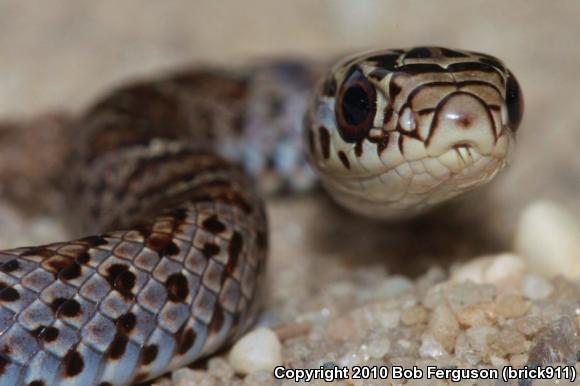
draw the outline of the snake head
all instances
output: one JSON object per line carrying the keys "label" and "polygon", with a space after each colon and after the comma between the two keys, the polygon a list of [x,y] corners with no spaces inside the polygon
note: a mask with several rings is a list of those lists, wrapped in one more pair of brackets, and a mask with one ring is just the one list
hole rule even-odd
{"label": "snake head", "polygon": [[356,212],[375,217],[406,217],[426,210],[433,206],[488,182],[505,166],[523,115],[523,97],[517,80],[501,61],[491,55],[437,47],[417,47],[412,49],[377,51],[348,57],[337,63],[315,89],[305,120],[305,137],[308,160],[320,176],[324,186],[339,203]]}

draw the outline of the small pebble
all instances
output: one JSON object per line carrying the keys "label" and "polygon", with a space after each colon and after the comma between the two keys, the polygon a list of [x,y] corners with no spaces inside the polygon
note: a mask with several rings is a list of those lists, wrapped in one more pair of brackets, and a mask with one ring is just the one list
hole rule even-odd
{"label": "small pebble", "polygon": [[524,335],[514,329],[505,329],[494,335],[492,337],[488,342],[490,349],[498,355],[503,356],[513,354],[521,354],[525,352],[527,347],[527,341]]}
{"label": "small pebble", "polygon": [[463,308],[456,313],[457,320],[462,326],[467,327],[480,326],[487,325],[491,325],[493,321],[492,316],[493,314],[489,311],[490,305],[489,303],[485,305],[472,305]]}
{"label": "small pebble", "polygon": [[569,278],[575,278],[580,277],[580,220],[574,217],[567,209],[552,201],[542,200],[530,204],[521,214],[515,235],[515,251],[527,259],[531,270],[539,274],[549,276],[563,275]]}
{"label": "small pebble", "polygon": [[483,303],[494,301],[496,291],[494,286],[487,284],[476,284],[470,281],[466,282],[458,283],[452,283],[445,292],[445,295],[448,303],[454,312],[457,312],[466,307]]}
{"label": "small pebble", "polygon": [[471,281],[475,283],[486,284],[500,285],[512,283],[519,280],[524,274],[526,270],[526,264],[519,256],[512,254],[505,253],[494,256],[482,256],[460,266],[453,268],[451,276],[451,280],[455,282],[460,282]]}
{"label": "small pebble", "polygon": [[521,283],[521,288],[523,295],[532,300],[539,300],[547,298],[551,294],[553,290],[553,286],[544,278],[539,276],[533,275],[526,275],[523,279]]}
{"label": "small pebble", "polygon": [[517,294],[505,294],[507,295],[500,296],[497,300],[495,310],[498,315],[507,318],[516,318],[525,315],[528,310],[530,305],[528,301],[524,299],[521,295]]}
{"label": "small pebble", "polygon": [[535,316],[526,316],[526,317],[519,319],[516,324],[516,328],[526,336],[533,336],[545,326],[542,321],[539,317]]}
{"label": "small pebble", "polygon": [[528,363],[528,355],[526,354],[515,354],[510,357],[510,365],[517,368],[521,368]]}
{"label": "small pebble", "polygon": [[530,362],[545,366],[560,363],[568,365],[573,365],[576,363],[578,351],[577,343],[576,329],[570,318],[566,317],[562,317],[556,322],[551,324],[540,332],[534,340],[534,344],[529,353]]}
{"label": "small pebble", "polygon": [[423,335],[421,345],[419,349],[419,355],[424,358],[437,358],[447,354],[447,351],[437,339],[431,335],[425,334],[427,335]]}
{"label": "small pebble", "polygon": [[432,312],[427,331],[431,335],[439,342],[448,353],[451,353],[455,345],[455,340],[460,330],[459,325],[451,309],[443,304],[436,307]]}
{"label": "small pebble", "polygon": [[428,311],[424,306],[420,305],[416,305],[402,311],[401,317],[401,321],[404,325],[411,326],[426,323],[428,316]]}
{"label": "small pebble", "polygon": [[221,357],[215,357],[208,360],[208,366],[207,364],[209,374],[218,379],[224,383],[228,383],[232,379],[234,375],[234,371],[228,362],[228,361]]}
{"label": "small pebble", "polygon": [[370,357],[376,359],[380,359],[384,357],[388,353],[390,349],[390,342],[388,338],[382,338],[380,339],[376,339],[372,341],[367,345],[366,352]]}
{"label": "small pebble", "polygon": [[271,330],[267,328],[258,328],[248,333],[235,343],[230,352],[228,358],[229,362],[237,374],[249,374],[261,370],[268,371],[272,371],[274,367],[281,365],[282,361],[281,350],[281,344],[276,334]]}

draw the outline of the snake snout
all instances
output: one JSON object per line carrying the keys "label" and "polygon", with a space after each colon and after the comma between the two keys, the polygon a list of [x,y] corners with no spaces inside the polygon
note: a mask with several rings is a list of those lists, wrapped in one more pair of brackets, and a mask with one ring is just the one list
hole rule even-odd
{"label": "snake snout", "polygon": [[430,155],[435,156],[442,154],[452,149],[464,148],[469,150],[473,149],[482,154],[491,154],[497,141],[496,123],[490,107],[483,100],[472,94],[465,92],[455,92],[444,98],[439,104],[433,118],[426,143],[427,149]]}

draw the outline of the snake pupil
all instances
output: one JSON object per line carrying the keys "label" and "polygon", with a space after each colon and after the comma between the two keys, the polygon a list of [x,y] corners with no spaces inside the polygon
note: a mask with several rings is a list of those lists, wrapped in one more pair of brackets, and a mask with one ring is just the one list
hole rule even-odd
{"label": "snake pupil", "polygon": [[369,99],[364,89],[358,85],[353,85],[346,92],[343,99],[343,109],[345,121],[349,124],[353,125],[357,125],[366,120],[370,109],[369,106]]}
{"label": "snake pupil", "polygon": [[338,130],[342,138],[348,142],[356,142],[365,138],[372,125],[374,115],[376,110],[375,101],[376,92],[374,86],[369,82],[361,71],[357,69],[351,72],[346,78],[338,94],[336,110],[336,114]]}

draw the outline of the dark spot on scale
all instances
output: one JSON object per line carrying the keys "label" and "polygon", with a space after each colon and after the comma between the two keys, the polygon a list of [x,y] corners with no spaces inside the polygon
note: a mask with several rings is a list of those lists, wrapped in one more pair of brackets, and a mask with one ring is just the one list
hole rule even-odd
{"label": "dark spot on scale", "polygon": [[166,282],[166,286],[168,293],[168,300],[175,302],[184,302],[186,299],[189,292],[188,282],[186,278],[183,274],[179,273],[174,273],[168,277]]}
{"label": "dark spot on scale", "polygon": [[177,255],[180,251],[179,247],[174,243],[176,242],[171,241],[171,242],[167,244],[166,248],[163,250],[162,255],[167,256],[172,256]]}
{"label": "dark spot on scale", "polygon": [[83,371],[84,366],[84,362],[82,357],[80,353],[74,349],[68,351],[63,360],[65,371],[64,373],[65,377],[73,377],[79,374]]}
{"label": "dark spot on scale", "polygon": [[59,330],[57,328],[50,326],[43,326],[41,325],[32,331],[32,334],[39,340],[49,343],[54,341],[58,338],[59,334]]}
{"label": "dark spot on scale", "polygon": [[129,271],[129,265],[119,264],[113,264],[108,268],[107,273],[107,279],[112,288],[113,288],[122,294],[123,296],[131,298],[133,297],[131,290],[135,284],[136,278],[135,274]]}
{"label": "dark spot on scale", "polygon": [[81,265],[76,262],[72,262],[74,263],[70,264],[62,269],[59,274],[59,277],[64,280],[72,280],[79,277],[81,274]]}
{"label": "dark spot on scale", "polygon": [[126,335],[129,335],[136,325],[137,321],[136,315],[131,312],[122,315],[117,319],[116,323],[117,331]]}
{"label": "dark spot on scale", "polygon": [[73,260],[71,258],[59,255],[53,255],[45,260],[43,263],[48,270],[55,275],[59,275],[61,271],[70,265]]}
{"label": "dark spot on scale", "polygon": [[85,243],[90,247],[97,247],[102,245],[106,245],[107,243],[106,239],[100,236],[88,236],[77,241]]}
{"label": "dark spot on scale", "polygon": [[206,258],[210,258],[216,255],[220,252],[220,247],[217,245],[209,242],[205,244],[202,250],[202,252]]}
{"label": "dark spot on scale", "polygon": [[338,153],[338,156],[345,168],[350,169],[350,163],[347,156],[344,151],[340,150]]}
{"label": "dark spot on scale", "polygon": [[206,230],[212,233],[216,234],[225,231],[226,227],[217,217],[216,215],[212,215],[212,216],[206,219],[202,222],[202,227]]}
{"label": "dark spot on scale", "polygon": [[44,381],[40,380],[35,380],[27,384],[27,386],[43,386],[45,385]]}
{"label": "dark spot on scale", "polygon": [[229,258],[226,269],[231,274],[235,268],[240,254],[243,246],[243,239],[241,234],[237,230],[233,234],[228,247],[228,252]]}
{"label": "dark spot on scale", "polygon": [[186,353],[192,347],[195,342],[196,336],[195,332],[190,328],[189,328],[183,332],[180,337],[178,343],[177,349],[177,353],[181,355]]}
{"label": "dark spot on scale", "polygon": [[58,318],[60,316],[69,317],[75,317],[81,314],[82,310],[79,302],[74,299],[56,298],[51,304],[51,308]]}
{"label": "dark spot on scale", "polygon": [[116,360],[120,358],[124,355],[128,342],[128,338],[123,334],[117,333],[108,348],[107,356],[111,359]]}
{"label": "dark spot on scale", "polygon": [[159,350],[157,345],[153,344],[152,345],[148,345],[143,348],[142,355],[141,363],[144,365],[147,365],[153,362],[156,358]]}
{"label": "dark spot on scale", "polygon": [[102,382],[97,385],[99,386],[113,386],[111,383],[107,382]]}
{"label": "dark spot on scale", "polygon": [[90,260],[90,254],[87,252],[83,252],[79,254],[76,259],[77,263],[82,265],[83,264],[87,264]]}
{"label": "dark spot on scale", "polygon": [[321,146],[322,153],[324,158],[328,159],[330,155],[330,135],[328,129],[320,125],[319,130],[319,138]]}
{"label": "dark spot on scale", "polygon": [[224,316],[223,311],[221,307],[216,307],[209,326],[209,331],[212,333],[216,333],[220,331],[223,326],[224,322]]}
{"label": "dark spot on scale", "polygon": [[159,256],[168,256],[175,255],[179,253],[179,248],[173,241],[171,235],[165,234],[153,233],[147,238],[145,242],[145,246],[157,252]]}
{"label": "dark spot on scale", "polygon": [[15,259],[13,259],[0,265],[0,271],[8,273],[16,270],[19,269],[20,266],[17,260]]}
{"label": "dark spot on scale", "polygon": [[174,217],[177,222],[182,222],[186,219],[188,214],[188,210],[184,208],[178,208],[170,211],[170,214]]}
{"label": "dark spot on scale", "polygon": [[20,299],[20,295],[17,290],[12,287],[8,286],[7,284],[3,283],[0,282],[0,301],[8,302],[12,302],[16,301]]}

